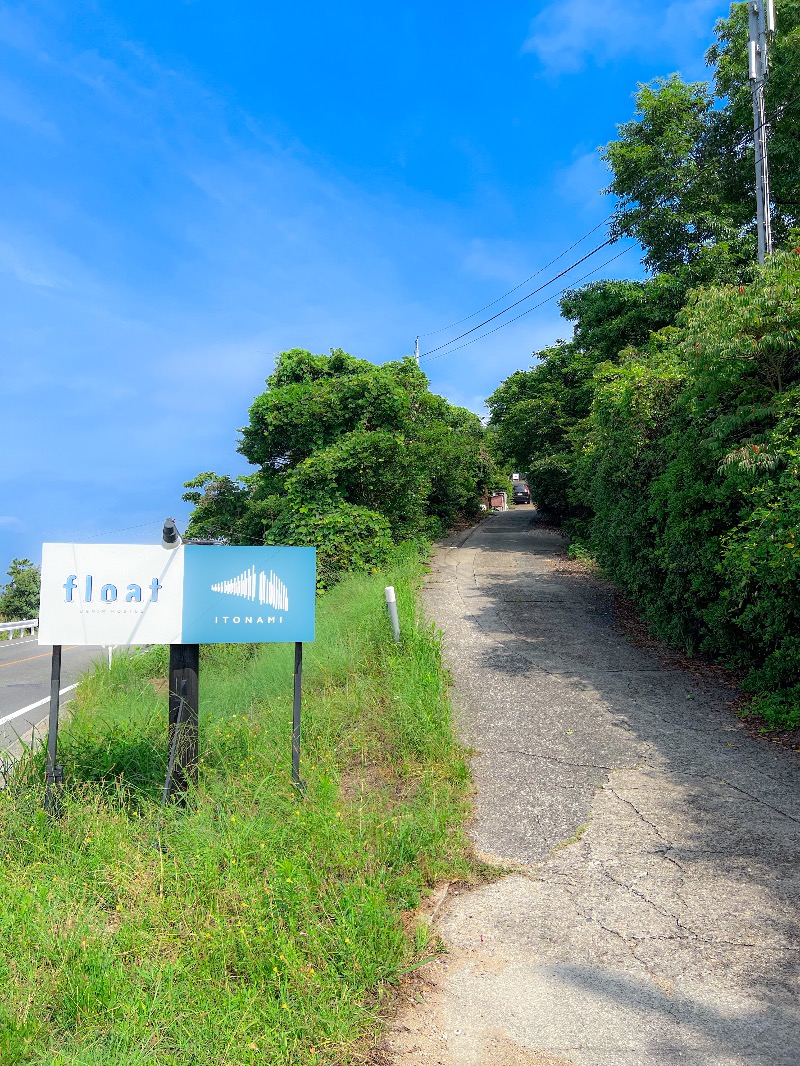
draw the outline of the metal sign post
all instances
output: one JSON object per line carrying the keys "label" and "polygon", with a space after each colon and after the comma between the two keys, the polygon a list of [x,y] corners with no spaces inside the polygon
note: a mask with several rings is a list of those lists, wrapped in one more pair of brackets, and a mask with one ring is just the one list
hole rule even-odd
{"label": "metal sign post", "polygon": [[57,764],[57,750],[59,715],[62,647],[59,643],[52,646],[51,677],[48,738],[46,758],[44,810],[49,814],[57,818],[61,812],[61,800],[60,795],[63,783],[63,768]]}
{"label": "metal sign post", "polygon": [[303,794],[305,790],[305,782],[301,780],[300,775],[301,714],[302,674],[303,642],[295,642],[294,672],[293,709],[292,742],[292,768],[291,777],[293,785]]}
{"label": "metal sign post", "polygon": [[198,716],[199,664],[199,644],[170,644],[169,682],[169,726],[170,750],[175,752],[172,776],[176,792],[181,796],[181,802],[185,802],[187,790],[197,784],[199,720]]}
{"label": "metal sign post", "polygon": [[53,645],[54,676],[47,764],[47,804],[55,809],[61,773],[56,761],[61,646],[169,644],[169,748],[171,765],[164,793],[166,803],[172,790],[184,803],[198,779],[198,695],[199,645],[221,643],[295,643],[291,770],[292,784],[302,793],[305,785],[300,776],[302,645],[315,637],[316,587],[316,550],[310,546],[230,546],[184,542],[172,519],[166,520],[160,545],[43,544],[39,644]]}

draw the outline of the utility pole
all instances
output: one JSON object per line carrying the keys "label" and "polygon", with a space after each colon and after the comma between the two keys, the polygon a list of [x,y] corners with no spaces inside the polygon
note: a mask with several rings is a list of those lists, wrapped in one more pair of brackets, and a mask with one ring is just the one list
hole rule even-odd
{"label": "utility pole", "polygon": [[749,74],[753,106],[758,242],[759,265],[764,265],[766,255],[772,255],[772,247],[766,116],[764,94],[765,81],[768,73],[768,48],[775,31],[774,0],[752,0],[748,3],[749,23],[749,42],[748,46]]}
{"label": "utility pole", "polygon": [[419,337],[416,337],[415,342],[415,357],[416,363],[419,367],[420,360],[419,345]]}

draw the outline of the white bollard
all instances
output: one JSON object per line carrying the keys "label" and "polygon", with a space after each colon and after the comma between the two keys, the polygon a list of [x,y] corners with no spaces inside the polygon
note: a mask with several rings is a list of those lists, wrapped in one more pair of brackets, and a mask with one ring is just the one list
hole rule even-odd
{"label": "white bollard", "polygon": [[385,594],[387,606],[393,630],[395,642],[400,642],[401,637],[398,613],[397,608],[395,591],[394,587],[389,586],[385,588]]}

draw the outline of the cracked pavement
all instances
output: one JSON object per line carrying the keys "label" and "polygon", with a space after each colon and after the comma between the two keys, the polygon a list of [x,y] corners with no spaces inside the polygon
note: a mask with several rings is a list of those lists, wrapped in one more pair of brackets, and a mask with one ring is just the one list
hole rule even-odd
{"label": "cracked pavement", "polygon": [[452,669],[459,735],[471,749],[477,808],[470,833],[479,854],[513,872],[475,890],[452,889],[435,922],[449,951],[424,969],[420,999],[403,1009],[385,1038],[384,1051],[391,1062],[424,1066],[786,1066],[800,1065],[800,926],[800,765],[791,753],[749,736],[729,709],[731,692],[661,663],[612,627],[610,591],[590,576],[559,571],[552,565],[565,545],[560,535],[531,524],[534,508],[520,508],[490,518],[451,545],[437,549],[424,599],[428,614],[442,631],[445,658]]}

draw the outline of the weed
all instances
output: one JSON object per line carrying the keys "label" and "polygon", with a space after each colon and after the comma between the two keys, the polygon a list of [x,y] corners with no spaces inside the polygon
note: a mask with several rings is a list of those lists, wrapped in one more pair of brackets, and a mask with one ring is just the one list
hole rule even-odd
{"label": "weed", "polygon": [[[468,775],[462,751],[452,737],[447,689],[433,630],[417,617],[414,590],[422,570],[419,556],[406,552],[388,574],[350,577],[322,598],[315,644],[306,646],[302,768],[308,792],[302,801],[289,784],[292,648],[279,645],[204,651],[200,679],[200,781],[187,808],[168,808],[159,836],[159,795],[167,759],[167,710],[164,686],[152,684],[166,672],[165,650],[120,657],[82,682],[60,745],[68,778],[62,819],[54,823],[41,812],[41,751],[19,764],[0,798],[2,886],[0,893],[0,1060],[4,1066],[153,1066],[344,1063],[372,1025],[389,986],[431,949],[430,930],[421,924],[405,932],[403,916],[437,879],[472,878],[474,870],[461,824],[468,809]],[[383,586],[389,582],[396,587],[404,641],[394,646],[383,606]]]}

